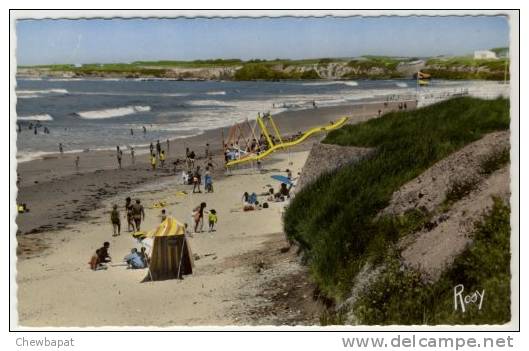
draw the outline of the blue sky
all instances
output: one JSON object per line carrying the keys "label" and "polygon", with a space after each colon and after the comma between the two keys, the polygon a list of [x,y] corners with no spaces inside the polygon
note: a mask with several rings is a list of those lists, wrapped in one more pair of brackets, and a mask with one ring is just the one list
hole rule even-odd
{"label": "blue sky", "polygon": [[509,25],[506,17],[355,17],[339,18],[335,17],[313,18],[249,18],[141,19],[45,20],[20,20],[16,22],[18,64],[23,65],[62,63],[93,63],[130,62],[138,60],[160,60],[164,59],[185,60],[216,58],[236,58],[247,59],[349,57],[369,54],[376,55],[416,56],[457,55],[469,54],[476,50],[509,45]]}

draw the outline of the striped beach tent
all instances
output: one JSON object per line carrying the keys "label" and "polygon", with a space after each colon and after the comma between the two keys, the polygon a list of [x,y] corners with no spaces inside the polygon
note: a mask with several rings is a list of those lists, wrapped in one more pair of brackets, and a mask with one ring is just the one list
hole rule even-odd
{"label": "striped beach tent", "polygon": [[192,271],[194,263],[189,244],[185,236],[185,228],[183,224],[172,217],[167,217],[158,227],[153,230],[148,232],[146,236],[153,239],[153,244],[149,266],[150,273],[144,280],[160,280],[181,278],[185,275],[192,274]]}

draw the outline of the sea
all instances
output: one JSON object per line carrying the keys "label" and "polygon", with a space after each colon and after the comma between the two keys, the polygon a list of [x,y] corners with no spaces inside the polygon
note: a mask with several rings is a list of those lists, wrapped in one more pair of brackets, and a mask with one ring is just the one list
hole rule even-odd
{"label": "sea", "polygon": [[90,150],[113,150],[118,145],[125,149],[132,147],[143,149],[153,141],[197,136],[207,130],[231,125],[236,122],[255,119],[258,113],[278,114],[284,111],[312,108],[314,103],[319,107],[364,103],[370,101],[382,101],[404,99],[414,99],[418,96],[437,98],[463,92],[478,96],[491,97],[508,94],[508,87],[501,82],[465,81],[432,81],[431,86],[424,88],[417,88],[415,80],[318,81],[243,82],[221,81],[180,81],[164,79],[115,79],[39,78],[17,77],[16,96],[17,127],[20,131],[17,138],[17,162],[25,162],[58,152],[59,143],[63,144],[65,152],[80,152]]}

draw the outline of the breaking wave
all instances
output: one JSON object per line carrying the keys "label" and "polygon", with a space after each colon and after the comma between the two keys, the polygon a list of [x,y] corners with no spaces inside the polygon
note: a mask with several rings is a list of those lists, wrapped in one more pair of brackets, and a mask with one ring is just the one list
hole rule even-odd
{"label": "breaking wave", "polygon": [[88,111],[78,112],[77,115],[82,118],[87,119],[104,119],[124,116],[143,112],[147,112],[151,110],[151,106],[129,106],[117,108]]}
{"label": "breaking wave", "polygon": [[52,121],[53,119],[53,117],[51,115],[47,114],[37,114],[39,115],[21,116],[17,116],[17,120],[24,121]]}
{"label": "breaking wave", "polygon": [[322,82],[316,82],[302,83],[303,86],[318,86],[337,85],[357,86],[358,86],[358,83],[355,81],[326,81]]}
{"label": "breaking wave", "polygon": [[18,98],[35,98],[53,95],[62,95],[69,94],[68,90],[64,89],[48,89],[46,90],[20,90],[16,91],[16,94]]}

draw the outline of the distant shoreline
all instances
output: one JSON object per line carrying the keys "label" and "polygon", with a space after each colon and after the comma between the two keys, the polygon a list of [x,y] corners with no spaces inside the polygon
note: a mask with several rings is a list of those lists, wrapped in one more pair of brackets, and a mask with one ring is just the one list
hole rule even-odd
{"label": "distant shoreline", "polygon": [[331,58],[292,60],[285,59],[244,61],[235,59],[231,60],[175,61],[141,61],[130,63],[92,64],[61,64],[17,67],[17,75],[33,77],[76,78],[92,78],[90,77],[144,79],[163,78],[187,81],[213,81],[217,80],[236,81],[256,81],[310,80],[391,79],[412,79],[417,72],[429,73],[435,79],[460,80],[470,79],[477,80],[509,80],[508,58],[500,57],[493,59],[475,59],[471,57],[411,58],[380,56],[363,56],[354,58]]}

